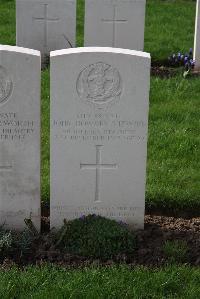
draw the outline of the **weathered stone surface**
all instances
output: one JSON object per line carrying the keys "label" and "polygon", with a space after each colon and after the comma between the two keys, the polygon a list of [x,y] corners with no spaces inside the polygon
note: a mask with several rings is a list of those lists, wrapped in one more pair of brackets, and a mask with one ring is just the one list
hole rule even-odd
{"label": "weathered stone surface", "polygon": [[15,47],[0,45],[0,225],[5,224],[5,228],[21,229],[25,227],[24,218],[31,219],[36,227],[40,229],[40,73],[41,63],[40,54],[38,51]]}
{"label": "weathered stone surface", "polygon": [[144,43],[145,13],[146,0],[86,0],[85,5],[85,46],[89,46],[114,47],[130,49],[143,51]]}
{"label": "weathered stone surface", "polygon": [[44,0],[46,1],[38,0],[16,0],[16,14],[17,36],[17,45],[23,47],[34,49],[41,51],[43,60],[43,63],[45,63],[45,58],[49,55],[50,51],[55,50],[73,47],[75,46],[76,32],[76,0]]}
{"label": "weathered stone surface", "polygon": [[57,51],[51,53],[51,227],[61,227],[64,218],[71,219],[90,214],[99,214],[109,218],[125,221],[134,228],[142,228],[144,223],[145,187],[149,94],[150,66],[150,56],[146,53],[122,49],[106,48],[95,48],[91,47]]}
{"label": "weathered stone surface", "polygon": [[196,21],[195,32],[194,49],[194,54],[195,66],[195,70],[196,70],[200,71],[200,0],[197,0],[196,9]]}

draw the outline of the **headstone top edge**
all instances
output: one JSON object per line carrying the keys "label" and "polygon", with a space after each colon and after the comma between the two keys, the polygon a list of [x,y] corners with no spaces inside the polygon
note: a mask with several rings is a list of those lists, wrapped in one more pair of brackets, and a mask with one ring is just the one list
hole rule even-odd
{"label": "headstone top edge", "polygon": [[120,48],[104,47],[82,47],[78,48],[74,48],[58,50],[50,52],[50,56],[53,57],[57,56],[74,54],[89,53],[105,53],[122,54],[136,56],[151,59],[150,53],[139,51],[127,49]]}
{"label": "headstone top edge", "polygon": [[16,46],[4,45],[0,45],[0,51],[16,52],[18,53],[27,54],[40,57],[41,56],[40,51],[35,50],[21,47]]}

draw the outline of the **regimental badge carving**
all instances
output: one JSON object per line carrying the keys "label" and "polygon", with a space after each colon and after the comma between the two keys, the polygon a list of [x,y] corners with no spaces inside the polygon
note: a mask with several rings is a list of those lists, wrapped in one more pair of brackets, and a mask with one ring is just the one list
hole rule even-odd
{"label": "regimental badge carving", "polygon": [[0,67],[0,104],[2,104],[6,102],[9,98],[12,92],[13,86],[13,85],[12,81],[7,72],[5,68],[1,66]]}
{"label": "regimental badge carving", "polygon": [[112,67],[112,66],[102,62],[97,63],[93,64],[82,70],[78,77],[77,82],[77,91],[81,99],[89,103],[94,105],[98,108],[103,109],[117,101],[118,101],[122,91],[122,81],[119,73],[117,69]]}

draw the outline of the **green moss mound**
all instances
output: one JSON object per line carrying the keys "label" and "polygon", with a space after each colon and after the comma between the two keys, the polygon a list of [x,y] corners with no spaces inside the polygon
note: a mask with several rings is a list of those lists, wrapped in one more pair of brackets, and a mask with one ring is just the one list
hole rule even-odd
{"label": "green moss mound", "polygon": [[136,239],[133,233],[128,229],[127,225],[123,223],[119,223],[113,220],[107,219],[103,217],[94,215],[89,215],[68,222],[64,225],[61,231],[62,239],[59,245],[63,250],[69,253],[86,257],[93,258],[109,259],[123,254],[133,254],[136,243]]}

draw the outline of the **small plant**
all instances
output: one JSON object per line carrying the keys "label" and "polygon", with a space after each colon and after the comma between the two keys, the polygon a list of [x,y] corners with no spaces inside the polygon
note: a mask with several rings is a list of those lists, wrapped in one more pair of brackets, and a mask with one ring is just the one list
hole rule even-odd
{"label": "small plant", "polygon": [[21,256],[27,252],[31,249],[32,243],[34,239],[33,235],[32,235],[28,229],[24,229],[20,234],[16,234],[13,241],[13,247],[18,249],[21,253]]}
{"label": "small plant", "polygon": [[188,247],[186,242],[177,240],[178,241],[166,241],[164,245],[163,246],[163,251],[165,255],[170,263],[182,263],[186,261],[187,259]]}
{"label": "small plant", "polygon": [[59,233],[59,242],[57,243],[61,249],[69,253],[86,257],[89,257],[107,259],[112,258],[118,255],[125,254],[129,254],[134,252],[135,244],[135,237],[133,233],[129,231],[126,225],[117,222],[113,220],[107,219],[103,217],[94,215],[90,215],[88,216],[83,216],[80,218],[72,221],[66,222],[62,229]]}
{"label": "small plant", "polygon": [[177,67],[184,66],[185,71],[184,72],[184,77],[186,77],[191,71],[194,67],[195,65],[195,61],[193,59],[193,51],[192,47],[189,51],[189,53],[181,54],[183,53],[179,52],[176,55],[175,53],[168,57],[168,61],[170,65],[170,66]]}
{"label": "small plant", "polygon": [[11,248],[13,240],[11,232],[9,231],[4,230],[4,228],[2,227],[0,227],[0,253],[1,255],[5,252]]}
{"label": "small plant", "polygon": [[6,230],[2,225],[0,228],[0,253],[1,257],[8,257],[10,253],[16,250],[17,251],[21,253],[21,256],[27,252],[31,247],[34,237],[30,230],[27,228],[22,231],[23,232],[18,232]]}

